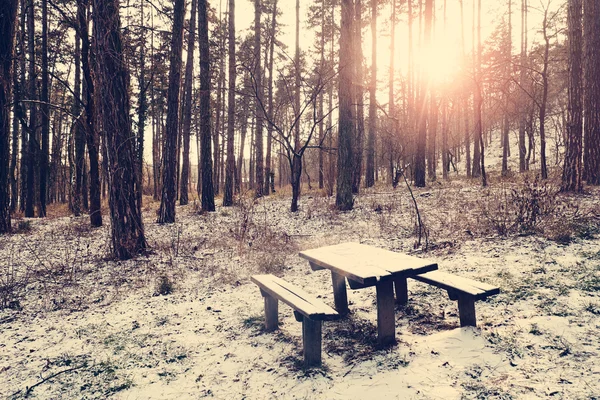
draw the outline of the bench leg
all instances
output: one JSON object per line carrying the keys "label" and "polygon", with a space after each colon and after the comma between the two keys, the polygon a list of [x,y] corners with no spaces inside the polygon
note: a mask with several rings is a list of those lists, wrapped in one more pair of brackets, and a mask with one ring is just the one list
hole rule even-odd
{"label": "bench leg", "polygon": [[332,278],[334,298],[335,308],[338,313],[342,315],[348,314],[348,304],[346,286],[345,277],[336,273],[332,271]]}
{"label": "bench leg", "polygon": [[472,296],[458,296],[458,303],[460,323],[461,327],[470,326],[476,327],[476,323],[475,302]]}
{"label": "bench leg", "polygon": [[400,277],[394,281],[395,290],[396,294],[396,303],[400,305],[404,305],[407,304],[408,300],[407,277]]}
{"label": "bench leg", "polygon": [[318,366],[321,365],[321,355],[322,333],[322,321],[315,321],[308,318],[303,318],[303,324],[302,328],[303,332],[303,343],[304,367]]}
{"label": "bench leg", "polygon": [[378,340],[380,345],[386,345],[395,342],[395,322],[394,305],[393,280],[380,281],[376,286],[377,308],[377,314]]}
{"label": "bench leg", "polygon": [[268,294],[264,292],[262,292],[264,298],[265,320],[265,331],[275,331],[278,327],[278,299],[274,298]]}

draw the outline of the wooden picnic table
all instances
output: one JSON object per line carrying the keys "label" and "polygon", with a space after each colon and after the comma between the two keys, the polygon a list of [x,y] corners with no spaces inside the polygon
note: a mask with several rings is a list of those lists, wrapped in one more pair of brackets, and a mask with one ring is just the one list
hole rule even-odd
{"label": "wooden picnic table", "polygon": [[398,296],[406,296],[406,278],[438,269],[437,263],[428,260],[354,242],[349,242],[336,245],[323,247],[299,252],[300,257],[307,259],[313,271],[324,269],[329,269],[332,275],[335,309],[341,314],[348,314],[348,305],[345,281],[347,278],[349,285],[353,290],[372,286],[376,286],[378,339],[380,344],[384,345],[395,341],[394,288],[395,283]]}

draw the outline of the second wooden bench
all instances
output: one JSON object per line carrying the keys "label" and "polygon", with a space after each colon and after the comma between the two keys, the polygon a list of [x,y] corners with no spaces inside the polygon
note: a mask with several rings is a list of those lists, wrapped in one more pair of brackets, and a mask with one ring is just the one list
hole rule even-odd
{"label": "second wooden bench", "polygon": [[294,309],[294,314],[297,321],[302,322],[304,363],[306,367],[321,365],[322,321],[338,320],[341,316],[332,308],[300,288],[285,281],[273,275],[255,275],[251,277],[252,282],[258,285],[264,298],[265,320],[265,327],[268,332],[278,329],[278,300],[282,301]]}
{"label": "second wooden bench", "polygon": [[[476,326],[475,301],[484,300],[489,297],[500,293],[500,288],[470,279],[454,275],[437,270],[413,276],[411,278],[440,288],[446,290],[450,299],[458,302],[460,323],[461,327],[468,326]],[[406,278],[402,278],[395,281],[397,301],[400,304],[406,304],[408,297]]]}

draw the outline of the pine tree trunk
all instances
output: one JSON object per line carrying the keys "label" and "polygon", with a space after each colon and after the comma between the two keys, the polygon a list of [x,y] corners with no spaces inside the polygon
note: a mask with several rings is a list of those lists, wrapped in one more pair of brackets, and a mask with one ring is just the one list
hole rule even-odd
{"label": "pine tree trunk", "polygon": [[582,26],[582,0],[569,0],[568,5],[568,39],[569,49],[568,69],[569,73],[568,90],[568,111],[566,127],[567,131],[565,161],[564,160],[561,190],[565,192],[577,192],[582,191],[582,131],[583,125],[582,102],[582,55],[583,51]]}
{"label": "pine tree trunk", "polygon": [[[520,60],[519,85],[521,88],[525,86],[526,74],[527,46],[527,31],[526,27],[527,23],[526,21],[527,17],[527,0],[521,0],[521,47]],[[521,173],[526,171],[526,136],[527,114],[523,109],[520,114],[519,125],[519,135],[518,139],[519,157],[519,170]],[[524,93],[521,93],[520,97],[524,98]]]}
{"label": "pine tree trunk", "polygon": [[96,116],[95,91],[90,62],[90,44],[88,30],[88,5],[87,0],[78,0],[78,22],[81,35],[81,59],[83,74],[85,82],[85,136],[87,140],[87,144],[90,167],[90,178],[89,187],[90,191],[89,212],[91,226],[98,227],[102,225],[101,204],[100,170],[99,163],[99,141],[96,124]]}
{"label": "pine tree trunk", "polygon": [[[427,108],[427,90],[429,78],[424,70],[421,70],[421,76],[419,102],[419,118],[418,135],[416,147],[414,176],[415,182],[415,186],[420,187],[425,187],[426,183],[426,164],[425,166],[426,156],[427,126],[426,110]],[[425,0],[425,7],[424,48],[430,47],[432,22],[433,0]]]}
{"label": "pine tree trunk", "polygon": [[584,140],[585,147],[584,152],[584,178],[589,185],[600,185],[600,34],[600,5],[597,0],[584,0],[583,24],[584,28],[584,83],[584,119],[585,123]]}
{"label": "pine tree trunk", "polygon": [[41,155],[39,165],[39,196],[40,200],[39,205],[39,217],[46,217],[47,190],[49,163],[50,123],[49,98],[48,52],[48,0],[42,0],[42,33],[41,62],[42,66],[41,71],[41,103],[40,107],[41,115]]}
{"label": "pine tree trunk", "polygon": [[[474,158],[478,163],[474,165],[473,176],[482,176],[482,185],[487,187],[487,179],[484,164],[484,144],[482,120],[483,92],[483,79],[481,70],[482,56],[481,31],[481,0],[478,0],[477,15],[478,20],[477,29],[477,50],[476,73],[476,87],[475,100],[476,104],[475,109],[475,131],[477,138],[477,142],[475,146],[478,150],[475,154]],[[477,170],[475,167],[477,165]]]}
{"label": "pine tree trunk", "polygon": [[190,170],[190,143],[191,127],[192,105],[193,62],[193,58],[195,43],[195,28],[197,1],[192,0],[187,47],[187,55],[185,75],[184,88],[185,97],[184,103],[182,135],[183,147],[183,161],[182,165],[179,189],[180,193],[179,197],[180,205],[188,205],[188,190]]}
{"label": "pine tree trunk", "polygon": [[[272,6],[271,35],[269,47],[269,54],[268,69],[269,73],[268,88],[268,117],[269,121],[273,121],[273,75],[274,53],[274,46],[276,39],[276,32],[277,0],[275,0]],[[265,179],[264,194],[268,195],[271,191],[271,166],[272,141],[273,129],[270,123],[267,126],[267,141],[265,163]],[[322,164],[322,151],[320,151],[320,161]]]}
{"label": "pine tree trunk", "polygon": [[120,259],[130,259],[147,247],[145,238],[141,210],[138,206],[135,191],[137,177],[135,156],[131,130],[129,88],[129,74],[125,64],[122,39],[120,33],[119,4],[118,0],[94,0],[94,23],[97,51],[97,58],[100,98],[100,112],[108,158],[111,223],[111,239],[113,255]]}
{"label": "pine tree trunk", "polygon": [[211,118],[210,107],[210,68],[208,27],[207,0],[198,0],[198,18],[200,77],[200,141],[201,147],[200,152],[200,156],[202,168],[202,198],[201,200],[202,210],[211,212],[215,211],[211,149],[211,131],[210,122]]}
{"label": "pine tree trunk", "polygon": [[[30,109],[29,128],[27,144],[27,156],[26,161],[27,167],[26,188],[25,217],[34,217],[35,189],[35,168],[37,153],[36,149],[37,145],[37,107],[34,103],[30,103]],[[35,63],[35,37],[34,20],[35,16],[33,0],[28,0],[27,28],[28,34],[28,62],[29,96],[29,100],[36,100],[36,80],[37,82]]]}
{"label": "pine tree trunk", "polygon": [[503,150],[502,157],[502,163],[501,176],[507,176],[508,172],[508,159],[510,151],[510,140],[509,136],[510,130],[510,124],[508,112],[509,104],[510,106],[509,93],[511,76],[512,46],[512,0],[509,0],[508,11],[508,24],[507,47],[506,51],[507,55],[505,83],[504,93],[505,101],[504,100],[505,105],[503,126],[502,141]]}
{"label": "pine tree trunk", "polygon": [[[228,67],[228,104],[227,108],[228,112],[227,121],[227,136],[225,184],[223,202],[223,206],[229,206],[233,205],[234,176],[235,170],[234,140],[235,122],[235,96],[236,74],[236,60],[235,37],[235,0],[229,0],[228,33],[228,48],[229,52]],[[258,54],[261,53],[259,48]]]}
{"label": "pine tree trunk", "polygon": [[[145,34],[145,29],[140,29],[140,44],[139,67],[139,79],[138,77],[139,89],[138,120],[137,126],[138,130],[137,135],[137,170],[139,183],[139,187],[137,191],[138,205],[141,209],[143,194],[143,177],[144,155],[144,140],[148,106],[147,101],[147,97],[146,70],[145,66],[146,61],[145,50],[146,43]],[[143,22],[144,19],[144,6],[145,0],[140,0],[140,17]]]}
{"label": "pine tree trunk", "polygon": [[356,100],[356,137],[354,157],[355,157],[354,165],[352,190],[354,194],[358,194],[360,186],[363,165],[364,131],[364,91],[363,87],[364,83],[363,70],[362,33],[361,25],[362,17],[362,0],[355,0],[354,44],[355,48],[355,65],[356,75],[355,79],[354,92]]}
{"label": "pine tree trunk", "polygon": [[540,152],[541,174],[541,179],[547,179],[548,177],[546,157],[546,142],[545,125],[548,91],[548,84],[549,86],[548,77],[549,55],[549,46],[550,48],[549,37],[547,31],[548,28],[547,23],[547,9],[545,12],[543,24],[543,36],[545,45],[544,48],[543,67],[542,76],[542,96],[539,113],[539,119],[540,127],[539,125],[540,137]]}
{"label": "pine tree trunk", "polygon": [[10,119],[10,108],[12,73],[16,72],[12,70],[14,50],[14,40],[16,20],[18,5],[17,0],[4,0],[0,5],[0,233],[7,233],[11,231],[10,201],[9,182],[8,183],[9,170]]}
{"label": "pine tree trunk", "polygon": [[341,17],[339,63],[339,116],[337,177],[336,206],[339,210],[351,210],[353,206],[352,183],[352,177],[354,157],[354,143],[355,134],[354,111],[352,88],[353,72],[353,25],[354,13],[352,0],[341,0]]}
{"label": "pine tree trunk", "polygon": [[171,40],[171,51],[169,73],[169,84],[167,94],[167,113],[166,132],[163,150],[163,180],[161,202],[158,220],[159,223],[175,223],[175,205],[177,193],[176,181],[177,165],[177,144],[179,129],[179,93],[181,78],[182,50],[184,17],[185,13],[185,0],[175,0],[174,7],[174,13],[173,30]]}
{"label": "pine tree trunk", "polygon": [[263,98],[262,71],[261,64],[261,4],[260,0],[254,0],[255,15],[254,26],[254,77],[256,84],[256,128],[257,126],[255,142],[256,140],[256,184],[255,191],[256,197],[262,197],[263,192],[264,172],[263,145],[263,124],[264,118],[263,105],[264,107]]}
{"label": "pine tree trunk", "polygon": [[372,52],[371,57],[371,79],[369,89],[369,103],[368,130],[366,156],[365,187],[372,187],[374,183],[375,134],[377,119],[376,103],[377,79],[377,0],[371,0],[371,29],[372,41],[371,48]]}

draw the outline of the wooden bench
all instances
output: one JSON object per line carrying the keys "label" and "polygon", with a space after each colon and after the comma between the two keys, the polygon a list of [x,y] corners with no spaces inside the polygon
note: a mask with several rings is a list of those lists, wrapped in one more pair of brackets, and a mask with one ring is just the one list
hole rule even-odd
{"label": "wooden bench", "polygon": [[289,283],[273,275],[255,275],[251,277],[252,282],[258,285],[264,298],[265,320],[265,327],[268,332],[278,329],[278,301],[281,300],[292,308],[297,321],[302,322],[304,367],[317,366],[321,364],[321,354],[322,322],[339,319],[340,315],[332,308],[300,288]]}
{"label": "wooden bench", "polygon": [[[476,326],[475,302],[500,293],[500,288],[470,279],[454,275],[436,270],[422,274],[411,276],[411,278],[440,288],[446,290],[450,299],[458,302],[460,323],[461,327],[468,326]],[[406,304],[408,298],[406,280],[401,278],[395,281],[397,300],[398,304]]]}

